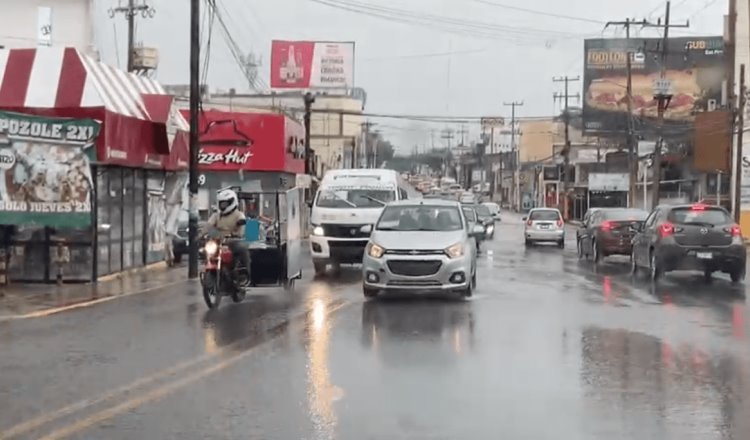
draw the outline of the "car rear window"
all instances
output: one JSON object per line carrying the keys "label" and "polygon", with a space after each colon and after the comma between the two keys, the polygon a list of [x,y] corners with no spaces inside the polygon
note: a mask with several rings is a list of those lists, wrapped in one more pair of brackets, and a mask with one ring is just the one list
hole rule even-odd
{"label": "car rear window", "polygon": [[602,211],[604,220],[619,221],[633,220],[637,221],[641,221],[645,220],[648,215],[648,212],[642,210],[632,209],[619,209],[617,210],[612,210]]}
{"label": "car rear window", "polygon": [[535,210],[530,213],[529,218],[530,220],[539,221],[556,221],[561,217],[557,211],[549,210]]}
{"label": "car rear window", "polygon": [[698,209],[690,207],[686,207],[682,208],[675,208],[671,210],[668,216],[669,221],[676,224],[689,224],[693,223],[698,224],[723,225],[731,222],[728,213],[724,210],[720,208],[705,207],[701,207]]}

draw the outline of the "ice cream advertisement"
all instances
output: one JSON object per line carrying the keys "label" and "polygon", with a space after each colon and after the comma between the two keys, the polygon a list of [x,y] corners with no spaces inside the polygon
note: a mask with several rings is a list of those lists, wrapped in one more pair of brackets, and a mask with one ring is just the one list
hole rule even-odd
{"label": "ice cream advertisement", "polygon": [[648,131],[654,128],[658,117],[658,106],[654,94],[655,81],[661,79],[662,64],[664,64],[664,77],[671,85],[671,99],[664,115],[665,125],[674,129],[691,129],[696,113],[715,110],[721,105],[722,85],[725,78],[725,61],[723,37],[698,37],[694,38],[670,38],[666,52],[666,63],[661,62],[661,38],[595,39],[585,40],[585,60],[583,100],[584,130],[590,133],[613,132],[626,132],[628,125],[627,71],[627,56],[631,61],[632,95],[631,108],[634,127],[639,131]]}
{"label": "ice cream advertisement", "polygon": [[91,205],[93,182],[90,163],[95,159],[94,142],[100,131],[100,123],[89,119],[47,118],[8,112],[0,112],[0,224],[28,225],[32,224],[59,227],[85,227],[91,224]]}

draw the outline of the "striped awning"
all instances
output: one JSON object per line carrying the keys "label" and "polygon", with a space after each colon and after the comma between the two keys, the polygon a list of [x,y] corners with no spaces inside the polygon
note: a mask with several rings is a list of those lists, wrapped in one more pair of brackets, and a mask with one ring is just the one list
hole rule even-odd
{"label": "striped awning", "polygon": [[[157,121],[161,118],[153,114],[146,103],[150,96],[158,96],[171,101],[172,98],[156,80],[128,73],[103,63],[73,48],[41,47],[29,49],[0,50],[0,107],[9,108],[40,108],[101,107],[118,114],[148,121]],[[170,114],[176,129],[189,130],[187,122],[176,110]]]}
{"label": "striped awning", "polygon": [[172,96],[155,80],[126,72],[98,61],[74,48],[50,47],[0,50],[0,109],[57,117],[89,117],[103,120],[103,133],[97,143],[99,161],[128,166],[155,166],[158,162],[168,169],[168,164],[185,162],[170,157],[176,144],[185,142],[189,124],[176,107]]}

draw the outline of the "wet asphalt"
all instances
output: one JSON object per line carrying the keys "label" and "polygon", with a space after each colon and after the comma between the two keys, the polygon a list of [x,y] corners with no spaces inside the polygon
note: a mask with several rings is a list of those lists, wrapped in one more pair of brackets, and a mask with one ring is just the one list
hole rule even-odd
{"label": "wet asphalt", "polygon": [[357,269],[315,280],[307,278],[292,293],[277,289],[259,289],[240,305],[225,299],[219,311],[207,312],[196,283],[190,282],[46,317],[0,323],[0,438],[155,439],[750,439],[750,349],[745,285],[733,286],[723,275],[707,286],[699,274],[669,274],[656,285],[630,275],[626,259],[614,257],[598,267],[576,258],[574,229],[569,229],[565,250],[544,246],[524,249],[519,216],[508,214],[498,225],[494,241],[485,244],[478,264],[479,287],[470,301],[425,298],[364,301]]}

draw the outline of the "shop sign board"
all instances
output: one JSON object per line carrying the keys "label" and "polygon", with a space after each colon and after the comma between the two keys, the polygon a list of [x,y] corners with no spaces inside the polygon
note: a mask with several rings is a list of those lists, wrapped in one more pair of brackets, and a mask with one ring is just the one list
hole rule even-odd
{"label": "shop sign board", "polygon": [[588,179],[588,189],[591,191],[628,191],[629,187],[629,177],[627,173],[590,173]]}
{"label": "shop sign board", "polygon": [[18,113],[0,111],[0,224],[53,226],[51,227],[85,227],[91,225],[91,202],[93,190],[93,181],[90,164],[96,157],[95,141],[100,131],[100,122],[90,119],[48,118]]}

